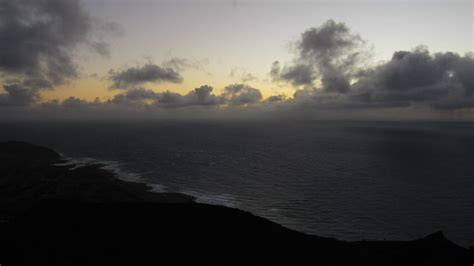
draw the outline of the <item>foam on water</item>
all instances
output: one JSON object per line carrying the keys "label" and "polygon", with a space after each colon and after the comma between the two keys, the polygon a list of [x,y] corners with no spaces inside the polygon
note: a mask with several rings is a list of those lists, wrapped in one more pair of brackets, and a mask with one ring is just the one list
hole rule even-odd
{"label": "foam on water", "polygon": [[151,190],[149,191],[157,193],[162,193],[169,192],[164,185],[153,183],[146,182],[147,185],[151,187]]}
{"label": "foam on water", "polygon": [[167,191],[165,186],[160,184],[152,183],[148,182],[142,178],[142,174],[132,172],[124,170],[120,162],[109,160],[100,160],[93,158],[74,158],[63,156],[63,160],[66,160],[63,163],[53,164],[59,166],[71,166],[68,170],[73,170],[89,166],[96,166],[100,169],[106,170],[112,173],[119,179],[128,182],[134,182],[147,184],[150,188],[150,192],[162,193]]}
{"label": "foam on water", "polygon": [[195,191],[181,191],[180,193],[188,195],[195,197],[195,201],[199,203],[202,203],[214,205],[218,205],[235,208],[239,205],[234,195],[223,193],[225,194],[213,194],[213,195]]}
{"label": "foam on water", "polygon": [[[141,174],[124,170],[120,162],[109,160],[100,160],[93,158],[86,157],[82,158],[73,158],[61,155],[66,162],[53,164],[59,166],[71,166],[68,170],[73,170],[89,166],[96,166],[100,169],[103,169],[113,173],[118,179],[128,182],[134,182],[146,184],[150,187],[150,192],[161,193],[170,192],[164,184],[152,183],[144,179]],[[234,195],[229,194],[220,194],[212,195],[201,192],[193,191],[182,191],[180,193],[192,196],[196,198],[195,202],[216,205],[220,205],[228,207],[237,207],[238,205]]]}

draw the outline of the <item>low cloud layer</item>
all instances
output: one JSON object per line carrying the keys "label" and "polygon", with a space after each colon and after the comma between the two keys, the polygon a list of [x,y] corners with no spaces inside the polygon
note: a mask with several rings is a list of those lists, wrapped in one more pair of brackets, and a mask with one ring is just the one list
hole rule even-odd
{"label": "low cloud layer", "polygon": [[389,61],[370,67],[364,65],[371,53],[367,48],[366,43],[359,35],[354,33],[344,24],[330,20],[319,27],[310,29],[304,32],[297,44],[297,55],[292,63],[282,66],[280,62],[276,61],[271,65],[270,74],[275,82],[287,82],[295,86],[296,90],[292,103],[303,103],[308,109],[341,109],[345,110],[365,108],[411,108],[415,107],[428,108],[435,110],[454,110],[464,108],[474,108],[474,58],[472,54],[462,56],[451,52],[431,54],[426,47],[421,46],[409,51],[397,51]]}
{"label": "low cloud layer", "polygon": [[238,105],[253,104],[259,102],[262,98],[261,92],[257,89],[244,84],[233,84],[224,88],[222,96],[231,104],[234,105]]}
{"label": "low cloud layer", "polygon": [[217,96],[212,93],[213,88],[207,85],[199,87],[184,95],[178,93],[167,91],[158,93],[148,89],[140,88],[132,89],[122,94],[117,95],[109,102],[116,104],[129,104],[142,105],[147,104],[151,106],[166,108],[174,108],[194,106],[214,106],[224,104],[226,100],[221,96]]}
{"label": "low cloud layer", "polygon": [[344,91],[330,91],[317,87],[313,87],[297,90],[294,96],[294,100],[313,104],[315,108],[347,109],[364,108],[397,108],[404,107],[409,108],[420,107],[446,111],[467,108],[474,108],[474,58],[470,55],[461,56],[451,52],[430,54],[426,48],[419,47],[411,51],[399,51],[394,53],[391,60],[372,68],[362,69],[354,77],[355,81]]}
{"label": "low cloud layer", "polygon": [[5,107],[0,116],[14,118],[19,115],[25,118],[37,116],[51,117],[102,118],[130,117],[155,118],[232,118],[319,118],[323,119],[346,118],[451,118],[461,116],[468,119],[474,118],[474,54],[461,55],[450,52],[430,53],[427,47],[419,46],[410,51],[396,51],[390,60],[376,64],[370,62],[372,52],[365,40],[343,23],[330,20],[319,26],[304,31],[296,43],[295,57],[289,62],[282,62],[276,57],[270,68],[270,76],[276,84],[294,88],[294,95],[274,95],[264,98],[260,90],[244,83],[256,78],[245,71],[233,70],[230,75],[239,82],[216,90],[205,84],[186,93],[167,91],[157,91],[146,88],[150,84],[182,83],[183,77],[180,72],[190,68],[204,72],[205,62],[173,58],[158,65],[150,63],[109,72],[110,88],[118,91],[117,95],[107,100],[86,101],[73,96],[61,102],[57,100],[41,103],[39,95],[43,91],[65,83],[78,76],[78,72],[74,62],[74,53],[78,45],[85,44],[103,55],[107,55],[108,44],[91,40],[91,26],[88,16],[77,1],[44,0],[40,1],[26,0],[12,1],[0,0],[0,72],[3,82],[3,91],[0,95],[0,106]]}
{"label": "low cloud layer", "polygon": [[196,106],[206,107],[219,106],[239,106],[255,104],[261,101],[262,97],[261,92],[257,89],[244,84],[233,84],[224,88],[222,94],[218,95],[214,94],[212,86],[204,85],[195,89],[186,94],[182,94],[168,91],[162,92],[155,92],[149,89],[139,88],[131,89],[124,93],[116,95],[110,102],[117,104],[133,104],[137,105],[149,104],[147,105],[163,108],[176,108]]}
{"label": "low cloud layer", "polygon": [[426,48],[420,47],[410,51],[396,51],[390,61],[375,68],[362,73],[359,81],[352,86],[353,93],[352,100],[363,104],[392,107],[393,106],[425,105],[437,109],[449,109],[470,108],[474,107],[474,57],[468,55],[462,56],[451,52],[431,54]]}

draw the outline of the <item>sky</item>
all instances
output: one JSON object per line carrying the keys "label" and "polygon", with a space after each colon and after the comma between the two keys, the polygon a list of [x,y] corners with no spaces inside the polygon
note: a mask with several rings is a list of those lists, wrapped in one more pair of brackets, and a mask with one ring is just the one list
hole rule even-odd
{"label": "sky", "polygon": [[395,116],[449,119],[455,117],[471,120],[474,103],[473,61],[474,9],[472,0],[389,0],[379,1],[357,0],[334,1],[246,0],[179,0],[175,1],[153,0],[0,0],[0,87],[0,106],[8,116],[35,117],[34,113],[44,113],[44,118],[62,116],[67,105],[102,114],[116,112],[150,116],[159,109],[168,116],[193,117],[237,114],[270,116],[275,112],[296,116],[345,117],[357,110],[361,117]]}

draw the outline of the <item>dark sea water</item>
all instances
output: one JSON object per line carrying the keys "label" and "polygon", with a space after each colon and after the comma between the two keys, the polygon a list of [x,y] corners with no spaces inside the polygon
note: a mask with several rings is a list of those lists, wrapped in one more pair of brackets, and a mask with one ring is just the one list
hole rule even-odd
{"label": "dark sea water", "polygon": [[474,245],[474,123],[392,122],[215,122],[144,122],[20,123],[0,124],[0,140],[21,140],[48,146],[69,157],[85,163],[95,162],[91,159],[106,161],[107,168],[116,171],[124,178],[153,184],[156,191],[175,191],[194,195],[202,202],[226,205],[246,210],[297,230],[318,235],[349,240],[374,239],[410,239],[422,237],[437,230],[443,230],[448,238],[464,246]]}

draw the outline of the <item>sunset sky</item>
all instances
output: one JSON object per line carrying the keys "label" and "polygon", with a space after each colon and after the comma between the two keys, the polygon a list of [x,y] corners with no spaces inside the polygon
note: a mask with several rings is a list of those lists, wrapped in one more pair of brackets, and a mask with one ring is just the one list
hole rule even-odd
{"label": "sunset sky", "polygon": [[[0,103],[10,106],[15,93],[7,90],[5,86],[22,85],[22,93],[29,92],[26,105],[33,106],[50,102],[60,103],[71,96],[75,99],[88,102],[98,98],[101,103],[111,100],[116,96],[138,88],[156,93],[169,91],[183,95],[204,85],[213,87],[212,93],[218,95],[225,93],[224,88],[233,84],[257,89],[262,95],[256,100],[261,103],[271,96],[285,96],[286,100],[294,98],[295,91],[324,91],[323,79],[327,73],[339,72],[337,79],[344,76],[353,93],[362,79],[360,73],[368,73],[391,60],[395,51],[427,52],[432,58],[437,53],[456,53],[466,68],[461,71],[464,77],[471,73],[474,29],[474,10],[472,0],[421,0],[409,1],[401,0],[369,1],[363,0],[329,1],[317,0],[311,1],[269,0],[265,1],[187,0],[170,1],[150,0],[103,0],[63,1],[48,0],[34,1],[24,0],[16,1],[0,0],[0,39],[3,52],[0,52],[0,79],[4,92],[0,96]],[[330,55],[331,51],[304,52],[304,33],[322,34],[332,28],[336,34],[343,34],[356,42],[335,49],[333,58],[322,59],[320,54]],[[27,81],[32,78],[51,81],[52,65],[62,70],[61,61],[68,61],[66,68],[74,69],[74,74],[69,73],[45,88],[33,87]],[[160,74],[177,75],[169,78],[149,77],[139,81],[126,80],[125,88],[118,88],[116,83],[130,77],[125,75],[142,75],[148,65],[148,75],[158,74],[152,71],[170,71]],[[313,71],[309,83],[296,79],[291,71],[301,65],[310,66],[306,71]],[[22,49],[31,52],[32,60],[25,60],[17,65],[10,63],[26,54]],[[446,68],[440,75],[461,77],[452,66]],[[349,68],[341,63],[357,53],[358,61]],[[473,90],[471,80],[461,80],[463,92]],[[471,97],[467,100],[463,99],[462,109],[471,108]],[[317,56],[314,62],[308,62],[306,57]],[[150,103],[157,99],[145,97],[145,102]],[[423,84],[424,91],[427,85],[440,87],[434,84]],[[327,59],[331,67],[322,62]],[[58,56],[61,60],[49,60]],[[62,38],[67,33],[70,39]]]}

